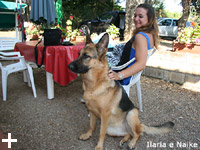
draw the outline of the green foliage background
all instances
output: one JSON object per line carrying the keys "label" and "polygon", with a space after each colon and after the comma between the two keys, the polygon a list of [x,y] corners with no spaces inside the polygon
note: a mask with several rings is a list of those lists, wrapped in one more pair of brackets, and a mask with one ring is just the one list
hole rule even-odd
{"label": "green foliage background", "polygon": [[100,15],[101,14],[107,11],[114,10],[122,10],[122,6],[121,8],[118,4],[117,6],[118,2],[119,1],[109,0],[71,0],[63,0],[63,25],[65,25],[66,20],[68,20],[70,15],[74,16],[73,17],[73,28],[77,28],[79,24],[78,23],[84,20],[93,19]]}
{"label": "green foliage background", "polygon": [[[123,10],[123,8],[122,7],[118,5],[120,1],[126,1],[124,0],[62,0],[62,7],[63,13],[62,26],[66,26],[66,20],[68,20],[70,15],[72,15],[74,19],[73,20],[73,28],[77,28],[78,27],[78,23],[84,20],[94,19],[95,18],[101,14],[107,11],[116,10]],[[166,17],[179,19],[181,17],[182,13],[174,12],[170,12],[169,10],[165,10],[164,0],[148,0],[149,4],[150,3],[154,5],[156,11],[157,17]],[[191,0],[191,11],[189,21],[194,21],[200,24],[200,0]],[[31,4],[31,0],[21,0],[24,2],[29,5]],[[15,2],[15,0],[6,0],[9,1]],[[31,13],[30,12],[30,11],[26,11],[26,13]],[[28,14],[25,16],[29,17],[29,15]],[[27,20],[29,21],[28,17]],[[57,0],[55,0],[56,3]]]}

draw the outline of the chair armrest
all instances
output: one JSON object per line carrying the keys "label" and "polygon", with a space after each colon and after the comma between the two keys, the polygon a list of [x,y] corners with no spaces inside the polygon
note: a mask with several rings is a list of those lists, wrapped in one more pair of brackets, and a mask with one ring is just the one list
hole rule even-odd
{"label": "chair armrest", "polygon": [[0,52],[0,55],[7,56],[17,56],[15,55],[20,56],[21,56],[20,52]]}
{"label": "chair armrest", "polygon": [[19,60],[24,58],[24,56],[10,57],[8,57],[0,56],[0,60]]}
{"label": "chair armrest", "polygon": [[24,59],[24,56],[21,56],[20,52],[0,52],[0,60],[17,60]]}
{"label": "chair armrest", "polygon": [[126,63],[120,66],[112,66],[111,69],[114,70],[121,70],[128,66],[130,64],[135,60],[135,57],[133,58]]}

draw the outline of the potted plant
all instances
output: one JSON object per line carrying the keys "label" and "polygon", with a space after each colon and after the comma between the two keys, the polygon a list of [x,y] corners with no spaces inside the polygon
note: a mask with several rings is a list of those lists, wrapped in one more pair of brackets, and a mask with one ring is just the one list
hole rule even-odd
{"label": "potted plant", "polygon": [[200,42],[200,26],[196,25],[196,23],[192,22],[192,27],[187,27],[181,30],[178,34],[177,38],[173,43],[173,49],[174,51],[179,50],[187,49],[192,50],[198,48],[199,50]]}
{"label": "potted plant", "polygon": [[71,30],[67,30],[66,35],[65,33],[67,41],[70,41],[72,35],[72,31]]}
{"label": "potted plant", "polygon": [[83,34],[83,31],[80,29],[75,29],[76,33],[76,42],[84,42],[86,38]]}
{"label": "potted plant", "polygon": [[66,37],[66,35],[67,29],[62,27],[58,24],[56,27],[56,28],[60,29],[62,33],[61,38],[61,42],[63,42]]}
{"label": "potted plant", "polygon": [[71,40],[74,41],[79,42],[83,42],[85,40],[85,36],[83,36],[82,30],[76,29],[74,29],[71,34]]}
{"label": "potted plant", "polygon": [[77,34],[77,30],[73,30],[71,33],[70,41],[71,39],[71,41],[75,41],[76,39]]}
{"label": "potted plant", "polygon": [[118,28],[113,24],[111,24],[106,30],[107,34],[108,32],[109,34],[113,40],[114,40],[119,37],[120,34],[119,29],[120,28]]}
{"label": "potted plant", "polygon": [[32,23],[30,23],[28,29],[27,27],[26,32],[30,38],[30,40],[38,40],[39,38],[39,34],[40,30],[39,26],[36,25]]}

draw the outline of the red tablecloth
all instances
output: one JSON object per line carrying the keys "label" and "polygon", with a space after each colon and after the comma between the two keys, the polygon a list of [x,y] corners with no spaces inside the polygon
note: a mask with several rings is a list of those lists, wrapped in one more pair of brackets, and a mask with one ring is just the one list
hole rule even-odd
{"label": "red tablecloth", "polygon": [[[83,47],[84,47],[84,43],[76,43],[75,45],[71,46],[47,46],[46,48],[44,60],[43,64],[45,65],[45,70],[53,74],[53,80],[61,85],[65,86],[66,85],[77,77],[77,75],[71,72],[68,68],[68,64],[69,64],[78,57],[78,54]],[[38,41],[28,41],[24,42],[20,42],[16,43],[14,50],[14,51],[18,51],[26,58],[24,59],[31,62],[35,62],[35,53],[34,48],[37,42]],[[42,43],[38,45],[38,64],[40,64],[42,59],[43,44]]]}

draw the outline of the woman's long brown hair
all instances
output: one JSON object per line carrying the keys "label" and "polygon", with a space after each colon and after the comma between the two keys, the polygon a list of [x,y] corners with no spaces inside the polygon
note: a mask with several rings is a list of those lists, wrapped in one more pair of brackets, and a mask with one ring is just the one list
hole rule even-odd
{"label": "woman's long brown hair", "polygon": [[140,28],[134,29],[133,34],[133,36],[139,32],[144,32],[152,34],[154,41],[154,45],[157,49],[158,47],[159,41],[158,30],[158,26],[157,21],[155,15],[155,11],[153,7],[150,5],[145,3],[143,4],[137,5],[139,6],[135,9],[139,8],[143,8],[147,10],[148,23],[147,25]]}

